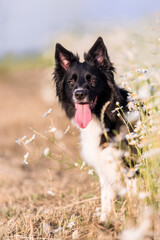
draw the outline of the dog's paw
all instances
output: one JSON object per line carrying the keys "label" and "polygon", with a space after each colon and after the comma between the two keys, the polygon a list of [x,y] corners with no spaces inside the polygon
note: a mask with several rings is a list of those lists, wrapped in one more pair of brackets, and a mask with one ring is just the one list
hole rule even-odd
{"label": "dog's paw", "polygon": [[100,218],[100,222],[99,220],[100,224],[105,224],[105,221],[106,223],[108,219],[107,216],[106,212],[102,212]]}
{"label": "dog's paw", "polygon": [[107,218],[103,219],[103,217],[101,220],[101,217],[98,223],[100,226],[106,229],[113,230],[115,229],[115,224],[113,220],[114,219]]}

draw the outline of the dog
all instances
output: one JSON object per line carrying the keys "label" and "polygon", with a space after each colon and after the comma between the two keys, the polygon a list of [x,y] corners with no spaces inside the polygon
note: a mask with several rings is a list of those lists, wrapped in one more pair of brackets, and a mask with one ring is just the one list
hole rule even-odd
{"label": "dog", "polygon": [[[56,86],[56,92],[63,109],[64,109],[67,116],[80,129],[81,143],[81,153],[84,160],[89,166],[93,167],[99,178],[101,189],[101,211],[100,222],[106,222],[111,212],[116,196],[123,191],[123,184],[121,180],[123,174],[124,182],[128,181],[126,176],[127,168],[123,168],[124,158],[124,151],[119,149],[118,150],[119,137],[123,146],[127,149],[128,143],[125,137],[128,130],[125,123],[128,121],[126,116],[124,117],[119,117],[116,110],[118,107],[119,111],[123,108],[123,113],[128,113],[128,91],[117,86],[114,79],[114,74],[115,70],[108,54],[107,49],[102,38],[99,37],[89,51],[84,54],[84,62],[79,62],[79,57],[66,49],[59,43],[56,44],[55,55],[55,62],[54,79]],[[127,164],[131,166],[132,163]]]}

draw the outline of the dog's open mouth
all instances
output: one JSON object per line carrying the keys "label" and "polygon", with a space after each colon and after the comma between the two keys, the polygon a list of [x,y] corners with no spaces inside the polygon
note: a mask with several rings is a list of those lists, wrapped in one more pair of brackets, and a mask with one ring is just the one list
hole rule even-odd
{"label": "dog's open mouth", "polygon": [[75,103],[76,112],[75,115],[75,121],[81,129],[82,128],[86,128],[91,120],[92,120],[92,115],[91,111],[95,106],[97,102],[97,96],[94,101],[93,100],[90,104],[88,103]]}

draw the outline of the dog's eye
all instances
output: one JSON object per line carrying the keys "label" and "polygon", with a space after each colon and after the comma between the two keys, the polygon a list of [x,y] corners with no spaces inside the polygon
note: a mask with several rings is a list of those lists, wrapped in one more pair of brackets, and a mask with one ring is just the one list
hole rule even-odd
{"label": "dog's eye", "polygon": [[68,83],[72,88],[75,84],[75,80],[74,79],[70,79],[68,82]]}
{"label": "dog's eye", "polygon": [[95,78],[91,78],[90,83],[92,87],[95,87],[96,85],[96,79]]}
{"label": "dog's eye", "polygon": [[96,85],[96,79],[89,74],[86,75],[86,80],[89,82],[92,87],[95,87]]}
{"label": "dog's eye", "polygon": [[74,73],[68,82],[68,83],[72,88],[74,86],[77,80],[77,75],[75,74]]}

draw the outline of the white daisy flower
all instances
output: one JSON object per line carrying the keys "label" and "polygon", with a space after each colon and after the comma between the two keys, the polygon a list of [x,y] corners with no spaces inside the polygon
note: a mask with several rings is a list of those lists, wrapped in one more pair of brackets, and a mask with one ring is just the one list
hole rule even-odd
{"label": "white daisy flower", "polygon": [[133,132],[126,134],[125,137],[127,140],[133,140],[133,139],[138,137],[138,134]]}
{"label": "white daisy flower", "polygon": [[70,127],[70,125],[69,124],[67,128],[64,132],[64,135],[69,131]]}
{"label": "white daisy flower", "polygon": [[143,125],[141,121],[139,120],[138,120],[135,125],[135,127],[134,131],[137,132],[141,129]]}
{"label": "white daisy flower", "polygon": [[72,239],[78,239],[78,230],[75,230],[72,234]]}
{"label": "white daisy flower", "polygon": [[128,102],[129,102],[134,100],[131,94],[132,93],[127,93],[127,98]]}
{"label": "white daisy flower", "polygon": [[52,108],[48,108],[50,109],[42,115],[42,117],[46,117],[47,116],[52,112]]}
{"label": "white daisy flower", "polygon": [[31,138],[25,141],[24,145],[25,143],[25,145],[29,143],[35,139],[35,134],[33,134]]}
{"label": "white daisy flower", "polygon": [[127,107],[130,109],[134,109],[135,107],[135,103],[133,101],[129,101],[131,102],[128,102]]}
{"label": "white daisy flower", "polygon": [[24,156],[24,158],[23,163],[27,165],[28,165],[28,160],[29,152],[27,152]]}
{"label": "white daisy flower", "polygon": [[69,223],[68,222],[67,228],[73,228],[71,227],[75,226],[75,222],[73,221]]}
{"label": "white daisy flower", "polygon": [[19,145],[23,142],[26,137],[26,136],[21,137],[23,138],[19,138],[14,142],[17,143]]}
{"label": "white daisy flower", "polygon": [[47,194],[48,194],[52,196],[55,196],[55,193],[49,190],[48,189]]}
{"label": "white daisy flower", "polygon": [[129,146],[130,145],[132,146],[136,144],[136,140],[132,140],[129,142]]}
{"label": "white daisy flower", "polygon": [[50,149],[47,147],[45,148],[43,153],[46,158],[49,154],[50,152]]}

